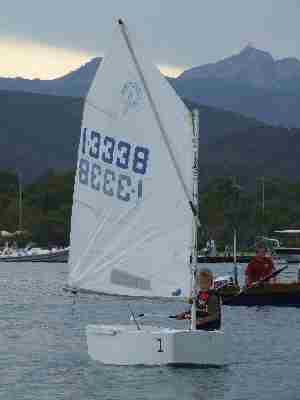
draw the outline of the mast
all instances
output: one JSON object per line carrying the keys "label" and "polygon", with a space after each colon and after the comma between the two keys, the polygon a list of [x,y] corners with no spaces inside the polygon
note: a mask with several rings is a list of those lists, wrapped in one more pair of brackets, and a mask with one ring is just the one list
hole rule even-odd
{"label": "mast", "polygon": [[[192,286],[192,296],[193,304],[192,302],[191,323],[191,329],[196,329],[196,295],[197,297],[196,288],[196,276],[198,256],[198,225],[194,218],[192,227],[193,231],[193,239],[191,261],[191,270],[192,278],[191,276]],[[198,209],[198,151],[199,146],[198,142],[199,138],[199,109],[194,109],[192,113],[193,131],[193,136],[192,140],[193,148],[193,202],[196,208]]]}
{"label": "mast", "polygon": [[23,212],[22,197],[22,183],[21,174],[19,170],[17,170],[18,188],[18,230],[21,231],[22,229]]}
{"label": "mast", "polygon": [[263,175],[262,180],[262,224],[263,236],[265,233],[265,179]]}
{"label": "mast", "polygon": [[262,179],[262,214],[264,218],[265,206],[265,180],[263,176]]}
{"label": "mast", "polygon": [[238,284],[238,278],[237,261],[237,232],[235,228],[234,229],[234,238],[233,249],[234,255],[233,253],[234,261],[234,282],[237,286]]}

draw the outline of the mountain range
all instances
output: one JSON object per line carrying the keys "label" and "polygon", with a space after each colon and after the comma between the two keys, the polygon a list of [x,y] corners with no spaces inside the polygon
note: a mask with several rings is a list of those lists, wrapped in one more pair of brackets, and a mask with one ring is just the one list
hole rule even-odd
{"label": "mountain range", "polygon": [[216,79],[232,81],[248,84],[254,87],[269,89],[285,89],[290,85],[291,90],[293,86],[290,83],[300,79],[300,61],[295,58],[286,58],[275,61],[271,54],[265,51],[260,50],[248,45],[241,52],[237,54],[217,62],[204,65],[184,71],[178,78],[179,80],[202,79]]}
{"label": "mountain range", "polygon": [[[0,164],[0,169],[18,169],[22,171],[23,179],[28,182],[32,181],[50,169],[65,170],[75,168],[83,106],[83,98],[77,98],[20,92],[0,91],[0,147],[1,151]],[[191,109],[198,107],[201,121],[201,143],[206,144],[213,143],[230,135],[235,131],[241,131],[262,126],[262,123],[252,118],[248,118],[235,113],[202,106],[186,101],[187,106]]]}
{"label": "mountain range", "polygon": [[[65,171],[75,168],[82,115],[83,99],[68,97],[19,92],[0,91],[0,147],[1,151],[0,164],[0,170],[19,170],[25,183],[31,182],[44,174],[49,170]],[[200,106],[185,100],[187,105],[191,109],[198,107],[200,114],[200,174],[202,186],[213,178],[223,176],[238,176],[242,183],[248,186],[254,183],[258,176],[280,177],[292,180],[297,180],[300,167],[300,129],[277,128],[262,123],[252,118],[248,118],[239,114],[206,106]]]}
{"label": "mountain range", "polygon": [[[225,175],[240,176],[244,183],[254,182],[260,175],[279,177],[295,180],[299,179],[300,157],[300,116],[298,109],[300,97],[300,62],[295,59],[287,59],[276,61],[267,53],[248,46],[238,54],[214,64],[210,64],[185,71],[176,79],[168,79],[189,108],[198,108],[200,112],[200,159],[201,185],[212,178]],[[48,169],[67,170],[75,167],[82,112],[83,98],[87,92],[101,59],[95,58],[80,68],[60,78],[45,81],[41,80],[14,79],[0,78],[0,169],[21,170],[24,182],[29,182],[44,174]]]}
{"label": "mountain range", "polygon": [[[282,125],[288,127],[300,127],[300,114],[298,110],[300,99],[300,61],[295,58],[287,58],[276,60],[267,52],[260,50],[248,45],[237,54],[217,62],[196,67],[186,70],[177,78],[168,78],[179,95],[193,102],[232,111],[275,125]],[[0,90],[21,91],[62,96],[85,97],[97,68],[101,62],[101,58],[94,58],[78,69],[69,73],[62,77],[50,80],[33,80],[18,78],[0,78]]]}
{"label": "mountain range", "polygon": [[100,58],[94,58],[76,70],[58,78],[49,80],[31,79],[25,79],[20,77],[16,78],[0,78],[0,90],[11,91],[35,93],[61,96],[84,97],[86,94],[98,67],[102,59]]}
{"label": "mountain range", "polygon": [[300,100],[300,61],[294,58],[287,58],[275,61],[269,53],[248,46],[238,54],[215,63],[193,68],[184,72],[176,79],[171,82],[179,94],[195,102],[222,108],[240,113],[274,125],[282,125],[288,127],[300,127],[300,115],[298,111],[298,107]]}

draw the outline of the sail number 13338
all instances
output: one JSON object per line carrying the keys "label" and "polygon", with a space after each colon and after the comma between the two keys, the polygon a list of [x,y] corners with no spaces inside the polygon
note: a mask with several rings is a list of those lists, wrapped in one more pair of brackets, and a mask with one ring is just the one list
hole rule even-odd
{"label": "sail number 13338", "polygon": [[96,131],[92,130],[90,131],[84,128],[82,134],[82,145],[81,147],[82,155],[86,155],[95,160],[97,160],[106,164],[113,165],[121,169],[126,170],[130,169],[134,174],[146,175],[149,157],[149,149],[146,147],[136,145],[134,146],[123,140],[117,140],[113,137],[104,135]]}
{"label": "sail number 13338", "polygon": [[[97,191],[101,191],[108,196],[113,196],[122,201],[138,200],[142,199],[143,189],[143,177],[146,173],[149,156],[149,149],[141,146],[134,146],[122,140],[119,141],[112,137],[102,135],[95,131],[87,131],[85,128],[82,133],[81,152],[81,156],[78,167],[78,177],[81,184],[86,185]],[[125,172],[130,171],[130,174]]]}

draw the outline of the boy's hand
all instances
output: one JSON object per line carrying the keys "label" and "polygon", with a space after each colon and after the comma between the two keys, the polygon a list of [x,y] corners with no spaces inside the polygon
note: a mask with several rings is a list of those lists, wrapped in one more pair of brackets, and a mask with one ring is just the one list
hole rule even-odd
{"label": "boy's hand", "polygon": [[183,312],[181,313],[176,315],[176,319],[179,320],[190,319],[190,314],[186,313],[187,312]]}
{"label": "boy's hand", "polygon": [[190,297],[185,297],[184,300],[185,303],[192,304],[193,302],[192,298]]}

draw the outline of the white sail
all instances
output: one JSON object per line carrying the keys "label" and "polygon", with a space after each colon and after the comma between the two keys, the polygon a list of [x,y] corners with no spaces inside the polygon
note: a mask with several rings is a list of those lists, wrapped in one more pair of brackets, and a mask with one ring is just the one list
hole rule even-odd
{"label": "white sail", "polygon": [[[189,112],[166,80],[149,61],[143,47],[123,25],[117,27],[111,49],[99,67],[85,102],[73,199],[71,234],[69,285],[82,289],[112,294],[153,297],[170,297],[174,295],[187,295],[190,281],[188,263],[191,246],[192,213],[187,200],[186,188],[192,193],[192,126]],[[146,83],[168,138],[169,150],[166,145],[146,90]],[[177,171],[174,165],[170,151],[177,161]],[[126,39],[127,34],[130,41],[130,48]],[[136,59],[132,57],[132,48]]]}

